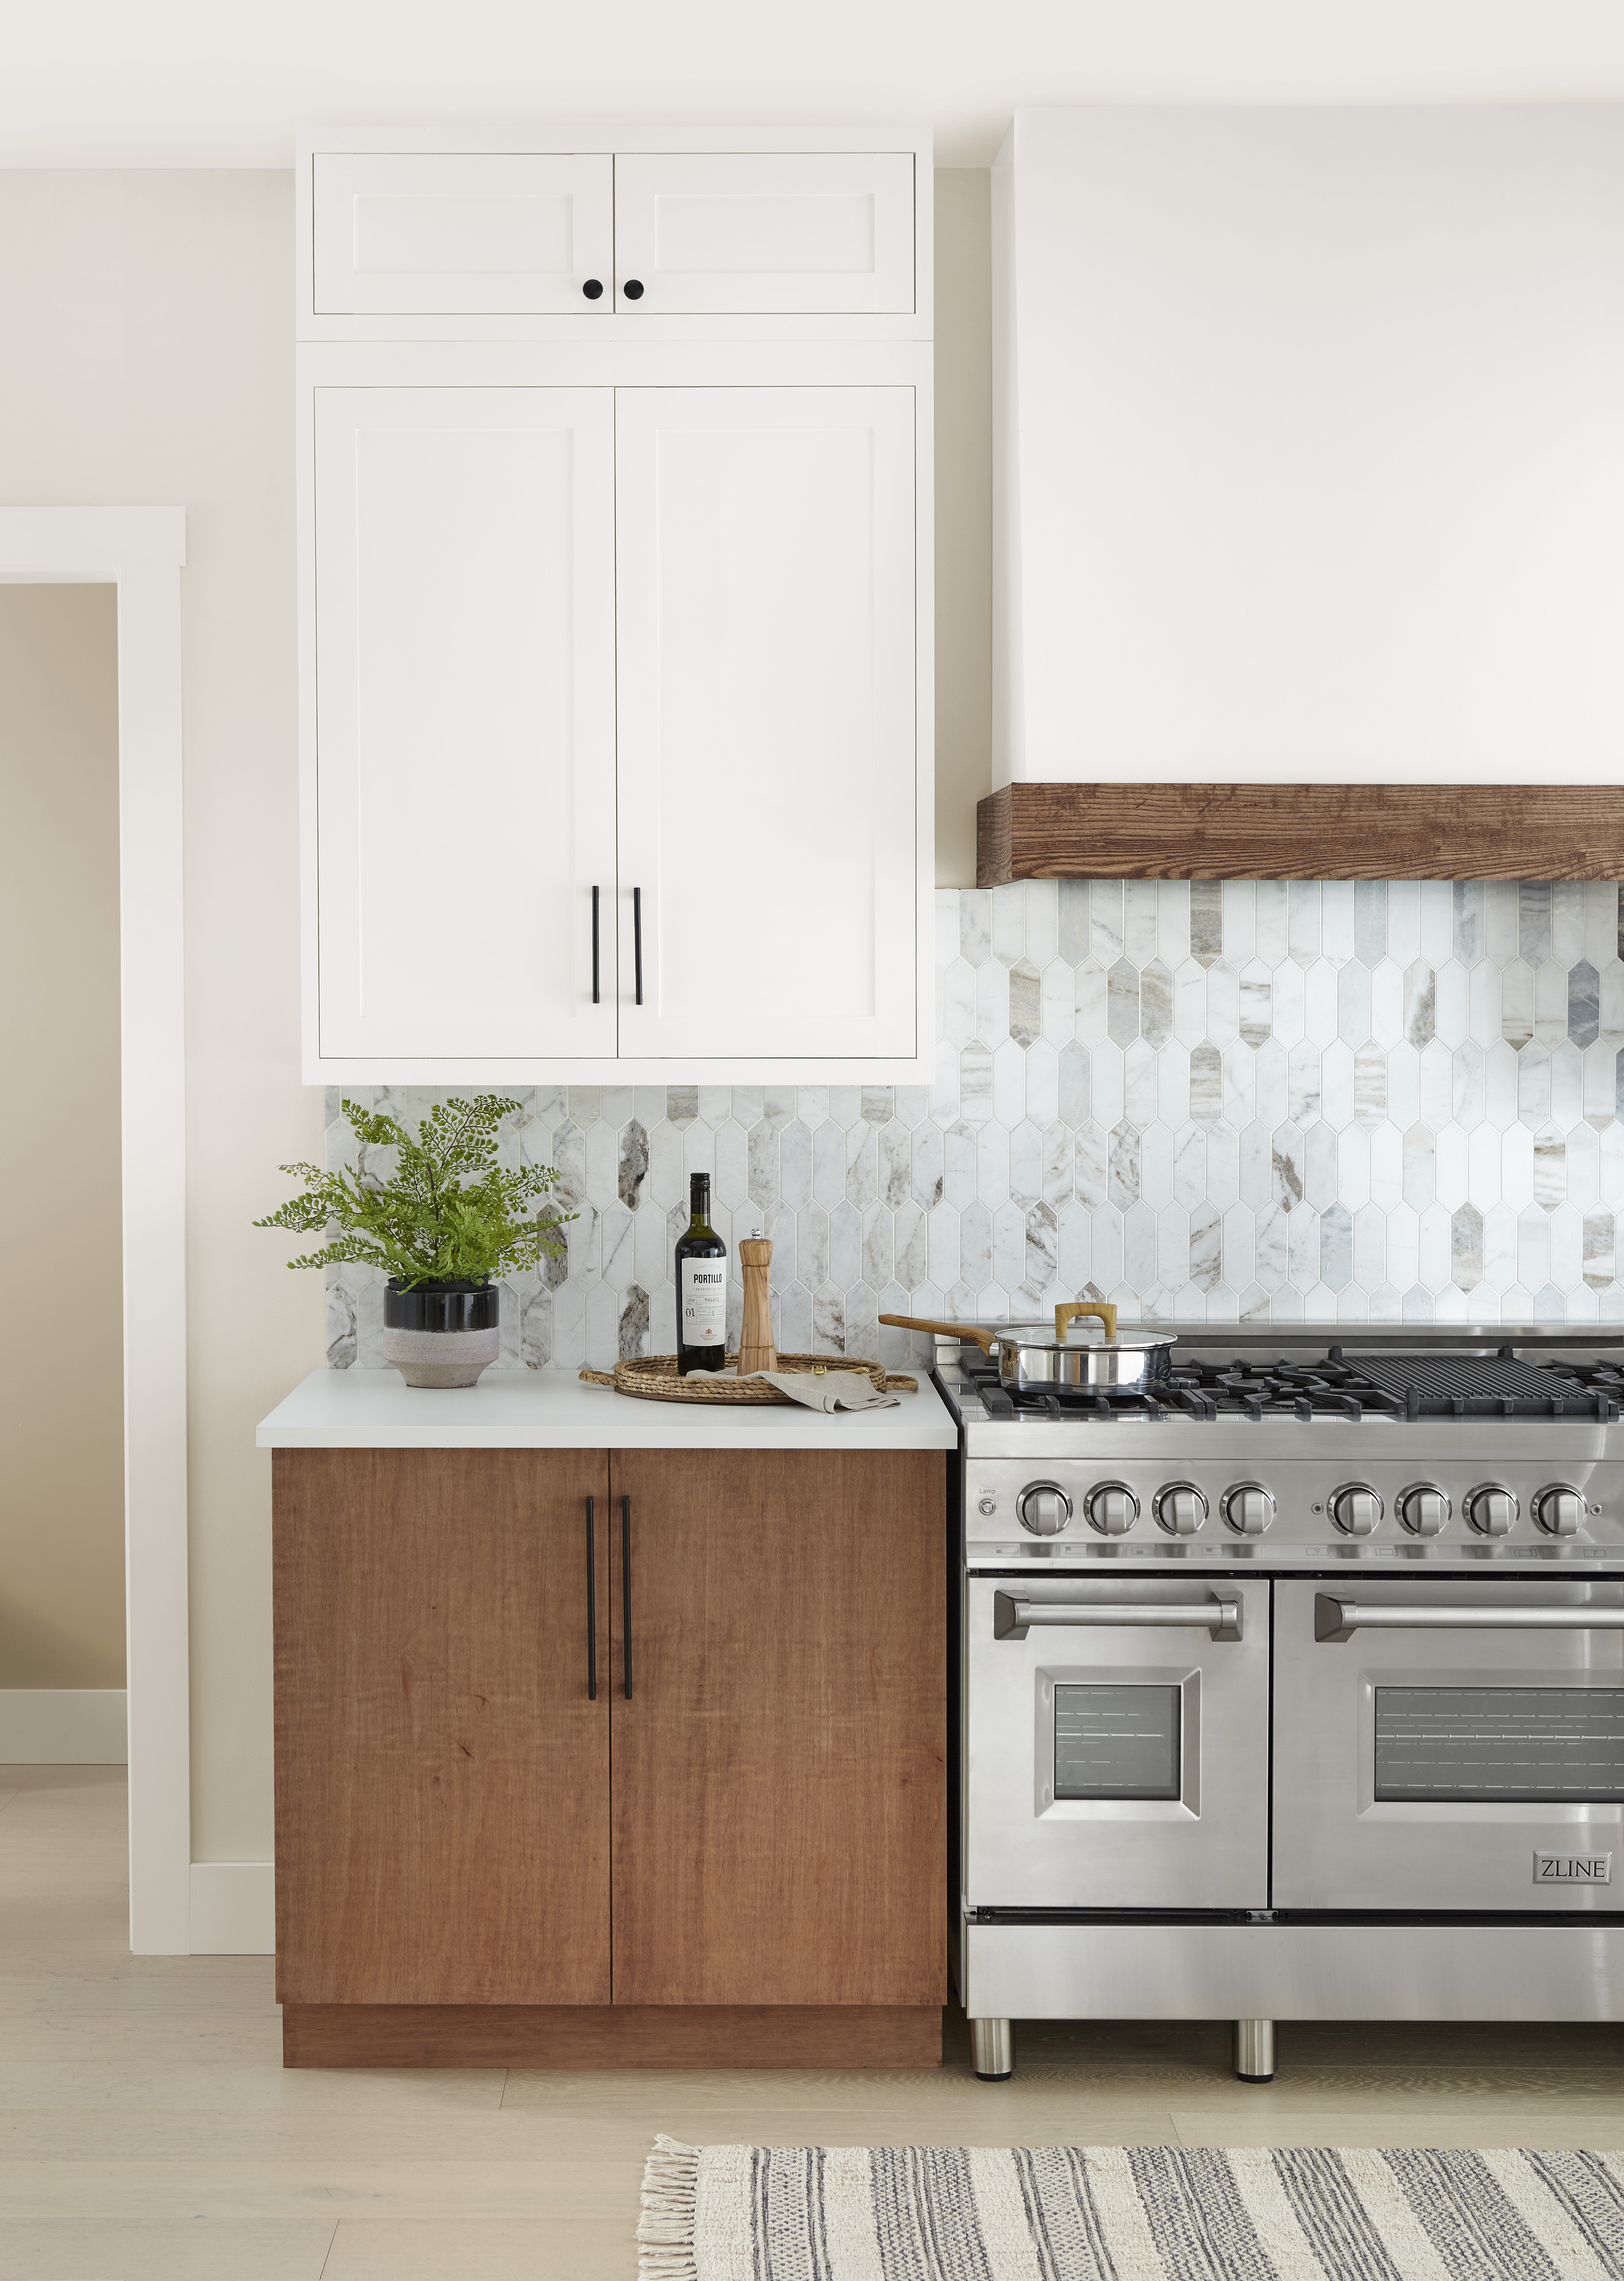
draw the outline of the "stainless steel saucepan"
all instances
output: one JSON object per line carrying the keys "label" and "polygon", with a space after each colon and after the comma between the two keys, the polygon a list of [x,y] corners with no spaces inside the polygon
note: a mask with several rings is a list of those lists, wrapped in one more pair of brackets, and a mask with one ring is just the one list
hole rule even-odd
{"label": "stainless steel saucepan", "polygon": [[[1012,1392],[1081,1391],[1104,1394],[1150,1392],[1165,1382],[1171,1373],[1172,1337],[1117,1338],[1116,1307],[1108,1303],[1065,1302],[1056,1307],[1052,1333],[1048,1321],[986,1325],[911,1318],[895,1314],[879,1315],[879,1323],[978,1344],[991,1360],[996,1351],[1001,1384]],[[1067,1330],[1071,1321],[1084,1316],[1099,1318],[1105,1335],[1098,1340],[1068,1339]]]}

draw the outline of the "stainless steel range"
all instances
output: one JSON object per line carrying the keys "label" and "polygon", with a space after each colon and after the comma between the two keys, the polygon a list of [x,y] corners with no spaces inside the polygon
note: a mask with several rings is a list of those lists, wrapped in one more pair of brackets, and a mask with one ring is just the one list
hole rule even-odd
{"label": "stainless steel range", "polygon": [[939,1343],[936,1379],[961,1421],[962,1597],[959,1980],[980,2076],[1010,2074],[1016,2017],[1232,2017],[1239,2074],[1268,2080],[1277,2018],[1621,2019],[1624,2001],[1624,1332],[1272,1329],[1179,1330],[1171,1380],[1151,1396],[1011,1396],[978,1348]]}

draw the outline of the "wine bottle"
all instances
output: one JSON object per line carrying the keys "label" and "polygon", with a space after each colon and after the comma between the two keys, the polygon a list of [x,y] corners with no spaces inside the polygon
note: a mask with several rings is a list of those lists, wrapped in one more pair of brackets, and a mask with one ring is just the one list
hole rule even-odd
{"label": "wine bottle", "polygon": [[724,1368],[727,1287],[727,1247],[709,1226],[710,1178],[706,1172],[691,1175],[691,1218],[688,1231],[677,1243],[675,1250],[677,1292],[677,1357],[679,1372],[684,1375],[695,1370],[718,1371]]}

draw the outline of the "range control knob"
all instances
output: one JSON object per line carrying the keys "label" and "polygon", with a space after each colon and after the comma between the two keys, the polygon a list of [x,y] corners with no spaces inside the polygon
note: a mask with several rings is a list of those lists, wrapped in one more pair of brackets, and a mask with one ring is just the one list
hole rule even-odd
{"label": "range control knob", "polygon": [[1334,1492],[1329,1502],[1330,1518],[1342,1533],[1355,1536],[1365,1536],[1373,1533],[1383,1517],[1384,1504],[1380,1495],[1367,1484],[1355,1482],[1343,1485]]}
{"label": "range control knob", "polygon": [[1085,1501],[1085,1513],[1089,1525],[1098,1533],[1108,1535],[1122,1535],[1133,1528],[1140,1517],[1140,1501],[1131,1488],[1119,1482],[1107,1482],[1097,1485],[1090,1490]]}
{"label": "range control knob", "polygon": [[1489,1483],[1476,1487],[1466,1498],[1465,1511],[1468,1525],[1479,1534],[1489,1536],[1502,1536],[1510,1533],[1518,1517],[1520,1505],[1515,1494],[1503,1485]]}
{"label": "range control knob", "polygon": [[1402,1492],[1397,1503],[1397,1515],[1402,1526],[1411,1535],[1426,1537],[1439,1535],[1449,1521],[1451,1510],[1451,1499],[1437,1484],[1420,1482],[1410,1486]]}
{"label": "range control knob", "polygon": [[1017,1514],[1024,1528],[1038,1536],[1054,1536],[1069,1527],[1073,1513],[1072,1501],[1063,1488],[1053,1482],[1035,1482],[1022,1489],[1017,1501]]}
{"label": "range control knob", "polygon": [[1209,1515],[1209,1502],[1203,1490],[1192,1484],[1181,1482],[1166,1485],[1158,1490],[1152,1504],[1155,1519],[1164,1532],[1178,1536],[1189,1536],[1201,1529]]}
{"label": "range control knob", "polygon": [[1233,1485],[1224,1493],[1220,1507],[1225,1522],[1233,1532],[1245,1535],[1261,1535],[1271,1526],[1275,1513],[1275,1502],[1272,1493],[1259,1484],[1249,1482]]}
{"label": "range control knob", "polygon": [[1534,1499],[1533,1512],[1536,1525],[1547,1534],[1557,1536],[1571,1536],[1578,1534],[1587,1510],[1587,1500],[1580,1491],[1567,1484],[1551,1484],[1541,1489]]}

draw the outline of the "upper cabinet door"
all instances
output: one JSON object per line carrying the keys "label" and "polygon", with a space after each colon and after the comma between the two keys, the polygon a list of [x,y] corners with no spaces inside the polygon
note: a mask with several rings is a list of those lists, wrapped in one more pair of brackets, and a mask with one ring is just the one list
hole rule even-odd
{"label": "upper cabinet door", "polygon": [[612,159],[607,155],[508,156],[316,153],[313,161],[314,314],[475,314],[607,312],[613,303]]}
{"label": "upper cabinet door", "polygon": [[906,313],[915,307],[914,159],[911,153],[817,154],[621,155],[615,159],[616,306],[621,313]]}
{"label": "upper cabinet door", "polygon": [[740,387],[617,390],[617,466],[621,1054],[686,1059],[904,1056],[916,1053],[915,402],[910,387]]}
{"label": "upper cabinet door", "polygon": [[[316,707],[321,1052],[324,1056],[449,1057],[613,1056],[615,1051],[613,398],[607,389],[494,388],[319,388],[315,392]],[[593,1004],[595,886],[601,890],[599,1001]]]}

